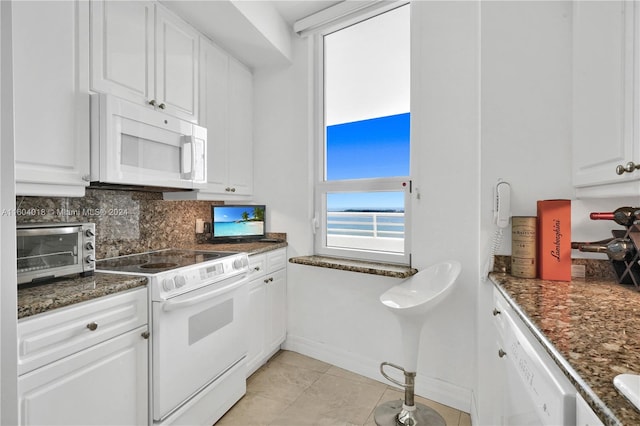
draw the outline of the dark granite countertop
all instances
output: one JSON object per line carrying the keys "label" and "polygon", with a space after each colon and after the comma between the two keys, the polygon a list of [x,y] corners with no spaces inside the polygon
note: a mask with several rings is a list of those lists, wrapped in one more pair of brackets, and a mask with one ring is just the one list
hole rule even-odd
{"label": "dark granite countertop", "polygon": [[[99,273],[89,277],[77,277],[63,278],[45,283],[22,286],[18,287],[18,319],[45,312],[58,308],[116,293],[138,287],[145,286],[147,282],[147,278],[140,276]],[[258,254],[288,246],[285,241],[277,242],[263,242],[228,244],[194,244],[183,248],[198,250],[246,252],[250,254]]]}
{"label": "dark granite countertop", "polygon": [[245,252],[250,255],[263,253],[285,247],[288,245],[286,241],[264,242],[258,241],[260,242],[242,243],[219,244],[201,243],[196,243],[182,248],[186,248],[196,250],[219,251]]}
{"label": "dark granite countertop", "polygon": [[139,276],[118,275],[101,273],[97,273],[93,276],[83,277],[79,276],[55,280],[47,283],[18,286],[18,319],[23,318],[89,300],[139,287],[147,286],[147,278]]}
{"label": "dark granite countertop", "polygon": [[417,270],[408,266],[384,263],[355,260],[313,255],[315,256],[302,256],[289,259],[290,263],[327,268],[353,272],[370,274],[398,278],[407,278],[417,273]]}
{"label": "dark granite countertop", "polygon": [[609,279],[575,279],[571,282],[563,282],[517,278],[505,273],[492,273],[490,277],[496,286],[512,305],[514,309],[602,421],[608,425],[640,425],[640,412],[617,391],[613,384],[613,378],[620,373],[640,373],[640,293],[632,286],[621,285]]}

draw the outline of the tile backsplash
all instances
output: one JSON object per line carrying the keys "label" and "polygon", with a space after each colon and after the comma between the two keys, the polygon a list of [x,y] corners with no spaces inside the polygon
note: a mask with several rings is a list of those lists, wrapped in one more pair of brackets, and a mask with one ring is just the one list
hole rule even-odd
{"label": "tile backsplash", "polygon": [[137,191],[87,188],[85,197],[80,198],[66,197],[16,197],[17,223],[62,222],[92,222],[96,224],[96,255],[98,259],[197,243],[204,236],[195,234],[195,219],[202,219],[206,222],[211,221],[211,205],[224,203],[213,201],[172,201],[162,200],[162,193]]}

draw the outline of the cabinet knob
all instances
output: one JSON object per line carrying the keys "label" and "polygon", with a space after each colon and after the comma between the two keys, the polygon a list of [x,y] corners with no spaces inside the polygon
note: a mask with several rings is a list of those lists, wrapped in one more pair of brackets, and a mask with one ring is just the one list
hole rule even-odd
{"label": "cabinet knob", "polygon": [[497,315],[501,314],[501,311],[496,308],[494,308],[492,314],[493,312],[493,316],[497,316]]}
{"label": "cabinet knob", "polygon": [[235,188],[231,188],[231,192],[235,192],[237,190]]}
{"label": "cabinet knob", "polygon": [[158,105],[158,108],[162,109],[163,111],[166,107],[167,106],[163,103],[162,103]]}
{"label": "cabinet knob", "polygon": [[499,349],[498,354],[499,357],[502,358],[505,356],[506,356],[506,351],[505,353],[503,349]]}
{"label": "cabinet knob", "polygon": [[232,188],[229,187],[225,188],[226,193],[227,192],[230,192],[232,190],[230,189]]}
{"label": "cabinet knob", "polygon": [[86,326],[89,330],[94,331],[98,328],[98,324],[96,322],[92,322],[86,325]]}
{"label": "cabinet knob", "polygon": [[147,331],[145,331],[141,333],[141,335],[144,339],[148,339],[150,337],[150,333]]}
{"label": "cabinet knob", "polygon": [[253,268],[255,271],[259,271],[261,269],[259,268],[261,267],[257,266]]}
{"label": "cabinet knob", "polygon": [[153,98],[152,100],[149,100],[148,103],[149,104],[155,107],[156,106],[156,102]]}
{"label": "cabinet knob", "polygon": [[640,164],[635,164],[633,161],[629,162],[625,165],[618,165],[616,168],[616,172],[618,175],[622,175],[626,172],[630,173],[636,170],[636,169],[640,169]]}
{"label": "cabinet knob", "polygon": [[269,279],[265,279],[263,280],[265,284],[268,284],[269,283]]}

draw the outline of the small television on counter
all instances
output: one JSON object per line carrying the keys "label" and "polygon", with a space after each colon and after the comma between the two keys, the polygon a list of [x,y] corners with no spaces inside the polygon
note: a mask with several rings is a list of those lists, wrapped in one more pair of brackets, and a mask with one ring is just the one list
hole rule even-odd
{"label": "small television on counter", "polygon": [[265,213],[266,205],[234,204],[232,205],[212,205],[212,234],[211,241],[215,243],[246,242],[257,241],[265,238]]}

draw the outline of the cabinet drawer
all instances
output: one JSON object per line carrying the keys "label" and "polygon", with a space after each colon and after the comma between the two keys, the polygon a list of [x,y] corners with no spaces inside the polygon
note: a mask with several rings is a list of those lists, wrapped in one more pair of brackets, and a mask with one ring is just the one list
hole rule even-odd
{"label": "cabinet drawer", "polygon": [[267,273],[267,259],[265,254],[261,254],[259,255],[253,255],[249,256],[249,270],[248,274],[249,280],[251,280],[261,276]]}
{"label": "cabinet drawer", "polygon": [[147,290],[144,288],[77,304],[69,307],[27,318],[18,322],[18,375],[23,374],[64,357],[143,325],[147,323]]}
{"label": "cabinet drawer", "polygon": [[267,265],[267,272],[271,273],[277,270],[282,269],[286,267],[286,249],[279,249],[274,251],[266,253]]}

